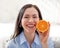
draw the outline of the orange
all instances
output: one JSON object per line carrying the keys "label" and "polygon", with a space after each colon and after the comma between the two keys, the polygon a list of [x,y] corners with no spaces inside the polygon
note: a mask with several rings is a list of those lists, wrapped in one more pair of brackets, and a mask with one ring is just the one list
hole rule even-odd
{"label": "orange", "polygon": [[36,25],[36,28],[38,31],[43,33],[48,30],[48,26],[49,26],[47,21],[43,20],[39,20]]}

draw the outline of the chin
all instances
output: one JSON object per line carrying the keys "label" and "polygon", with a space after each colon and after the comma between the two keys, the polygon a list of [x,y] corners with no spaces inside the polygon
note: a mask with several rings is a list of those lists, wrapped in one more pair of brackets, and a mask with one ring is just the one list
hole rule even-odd
{"label": "chin", "polygon": [[32,33],[36,31],[34,30],[28,30],[28,32]]}

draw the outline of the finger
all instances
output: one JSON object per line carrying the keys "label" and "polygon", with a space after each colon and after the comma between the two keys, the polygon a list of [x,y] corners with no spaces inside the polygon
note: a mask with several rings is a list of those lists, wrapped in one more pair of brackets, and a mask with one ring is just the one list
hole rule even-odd
{"label": "finger", "polygon": [[48,22],[48,25],[50,29],[50,22]]}

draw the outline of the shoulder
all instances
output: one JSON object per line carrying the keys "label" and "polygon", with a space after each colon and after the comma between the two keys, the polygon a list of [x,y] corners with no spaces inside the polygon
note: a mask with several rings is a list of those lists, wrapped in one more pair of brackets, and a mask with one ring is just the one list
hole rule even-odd
{"label": "shoulder", "polygon": [[49,37],[48,40],[48,47],[50,48],[54,48],[54,43],[52,39],[52,38]]}
{"label": "shoulder", "polygon": [[53,41],[51,37],[48,38],[48,43],[53,43]]}
{"label": "shoulder", "polygon": [[19,44],[19,39],[20,41],[19,34],[17,37],[12,39],[8,41],[6,47],[9,48],[17,48],[17,47]]}
{"label": "shoulder", "polygon": [[8,41],[6,47],[9,48],[18,48],[20,41],[19,43],[20,39],[18,35],[17,37]]}
{"label": "shoulder", "polygon": [[7,45],[5,46],[8,48],[15,48],[16,43],[15,42],[13,38],[12,40],[8,41]]}

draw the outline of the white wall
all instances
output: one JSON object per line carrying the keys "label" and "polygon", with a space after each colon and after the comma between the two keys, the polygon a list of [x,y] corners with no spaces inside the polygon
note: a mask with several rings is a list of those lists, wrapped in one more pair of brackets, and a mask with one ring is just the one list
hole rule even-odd
{"label": "white wall", "polygon": [[60,1],[58,0],[29,0],[31,1],[27,0],[0,0],[0,22],[5,23],[3,22],[7,23],[5,22],[12,22],[10,23],[15,22],[15,20],[21,7],[25,4],[32,3],[32,4],[36,4],[40,9],[42,13],[43,18],[46,20],[51,22],[52,24],[52,22],[59,23],[60,25],[60,18],[59,20],[60,16],[59,17],[60,13]]}

